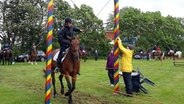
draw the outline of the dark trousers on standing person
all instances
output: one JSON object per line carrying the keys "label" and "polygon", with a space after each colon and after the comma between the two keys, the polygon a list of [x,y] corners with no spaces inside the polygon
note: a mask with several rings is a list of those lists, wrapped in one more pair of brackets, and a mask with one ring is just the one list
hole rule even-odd
{"label": "dark trousers on standing person", "polygon": [[128,94],[132,94],[132,90],[133,86],[132,85],[132,81],[131,72],[123,72],[123,77],[125,85],[127,95]]}
{"label": "dark trousers on standing person", "polygon": [[108,76],[110,81],[111,82],[109,83],[114,85],[114,70],[112,69],[108,69]]}

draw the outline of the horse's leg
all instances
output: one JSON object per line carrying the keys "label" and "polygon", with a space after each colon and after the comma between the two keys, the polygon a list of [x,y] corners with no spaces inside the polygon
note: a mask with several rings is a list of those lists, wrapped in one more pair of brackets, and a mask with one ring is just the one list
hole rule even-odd
{"label": "horse's leg", "polygon": [[5,55],[4,61],[4,65],[6,65],[7,59]]}
{"label": "horse's leg", "polygon": [[3,65],[5,65],[5,56],[3,56]]}
{"label": "horse's leg", "polygon": [[35,56],[33,56],[33,58],[32,63],[35,64],[36,64]]}
{"label": "horse's leg", "polygon": [[75,89],[76,79],[77,75],[73,76],[72,77],[72,86],[69,97],[68,103],[71,104],[73,103],[72,97],[72,93]]}
{"label": "horse's leg", "polygon": [[35,57],[33,55],[33,61],[32,61],[34,65],[35,63]]}
{"label": "horse's leg", "polygon": [[33,57],[31,53],[30,58],[30,64],[34,65],[33,64]]}
{"label": "horse's leg", "polygon": [[37,64],[36,58],[37,58],[35,55],[34,61],[37,66]]}
{"label": "horse's leg", "polygon": [[152,58],[155,59],[155,54],[154,52]]}
{"label": "horse's leg", "polygon": [[31,63],[33,66],[33,57],[31,55]]}
{"label": "horse's leg", "polygon": [[11,65],[12,64],[12,60],[10,55],[8,58],[8,64]]}
{"label": "horse's leg", "polygon": [[8,61],[10,66],[11,64],[11,57],[9,55],[9,60]]}
{"label": "horse's leg", "polygon": [[57,94],[55,84],[55,74],[52,70],[51,74],[53,87],[54,93],[54,98],[55,98]]}
{"label": "horse's leg", "polygon": [[69,96],[68,104],[69,103],[70,104],[72,104],[73,100],[72,102],[72,93],[71,95],[72,89],[72,84],[71,86],[69,75],[66,75],[65,78],[67,82],[68,90],[69,91],[65,93],[65,96]]}
{"label": "horse's leg", "polygon": [[63,82],[62,78],[63,80],[63,76],[64,75],[60,74],[59,79],[60,80],[61,88],[60,93],[63,94],[64,94],[64,86]]}
{"label": "horse's leg", "polygon": [[37,62],[36,64],[36,60],[35,57],[33,62],[36,66]]}
{"label": "horse's leg", "polygon": [[68,88],[68,92],[65,93],[65,96],[69,96],[71,93],[72,84],[71,86],[69,75],[66,75],[65,77],[67,84]]}
{"label": "horse's leg", "polygon": [[73,104],[72,95],[71,93],[69,96],[69,98],[68,103],[71,104]]}
{"label": "horse's leg", "polygon": [[77,75],[76,74],[73,78],[72,76],[72,85],[71,94],[75,89],[76,79]]}
{"label": "horse's leg", "polygon": [[[71,84],[68,85],[69,89],[69,90],[65,95],[65,96],[69,96],[69,98],[68,103],[71,104],[73,103],[72,96],[72,92],[73,92],[75,88],[76,78],[77,75],[76,74],[73,78],[72,76],[72,88],[70,88],[71,86]],[[69,80],[69,77],[68,78]],[[68,81],[67,82],[68,84]]]}
{"label": "horse's leg", "polygon": [[10,56],[10,52],[8,52],[7,59],[7,65],[10,65],[10,60],[11,62],[10,58],[11,60]]}
{"label": "horse's leg", "polygon": [[9,61],[8,63],[9,60],[7,56],[6,59],[6,65],[8,65]]}
{"label": "horse's leg", "polygon": [[8,55],[7,60],[7,64],[10,65],[10,59]]}

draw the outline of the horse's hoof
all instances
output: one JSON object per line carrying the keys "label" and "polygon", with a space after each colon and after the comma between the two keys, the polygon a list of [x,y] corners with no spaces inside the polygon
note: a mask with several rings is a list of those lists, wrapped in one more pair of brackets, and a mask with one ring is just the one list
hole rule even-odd
{"label": "horse's hoof", "polygon": [[58,94],[56,94],[58,93],[54,94],[53,98],[56,98]]}
{"label": "horse's hoof", "polygon": [[69,100],[68,104],[69,102],[69,104],[73,104],[73,101]]}
{"label": "horse's hoof", "polygon": [[56,95],[54,95],[53,98],[56,98]]}
{"label": "horse's hoof", "polygon": [[64,93],[64,89],[61,89],[61,93],[63,96]]}
{"label": "horse's hoof", "polygon": [[65,95],[65,96],[69,96],[70,94],[70,92],[66,92]]}

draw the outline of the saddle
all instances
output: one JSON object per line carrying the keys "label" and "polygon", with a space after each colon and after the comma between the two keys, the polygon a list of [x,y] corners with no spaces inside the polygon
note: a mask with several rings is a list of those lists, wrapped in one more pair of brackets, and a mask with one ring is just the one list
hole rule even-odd
{"label": "saddle", "polygon": [[[63,57],[62,57],[60,62],[64,62],[63,61],[68,53],[70,48],[67,48],[62,54]],[[58,53],[58,55],[59,55],[59,54]]]}
{"label": "saddle", "polygon": [[[63,62],[63,60],[64,60],[66,56],[69,51],[69,48],[68,48],[62,53],[61,57],[62,55],[61,61],[59,62]],[[53,60],[57,62],[57,61],[60,51],[58,51],[54,56]]]}

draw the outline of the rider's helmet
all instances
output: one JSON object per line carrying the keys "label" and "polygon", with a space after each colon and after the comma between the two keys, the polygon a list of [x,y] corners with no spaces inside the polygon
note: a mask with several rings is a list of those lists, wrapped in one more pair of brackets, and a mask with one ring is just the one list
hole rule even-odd
{"label": "rider's helmet", "polygon": [[72,20],[70,18],[66,18],[65,21],[65,23],[72,23]]}

